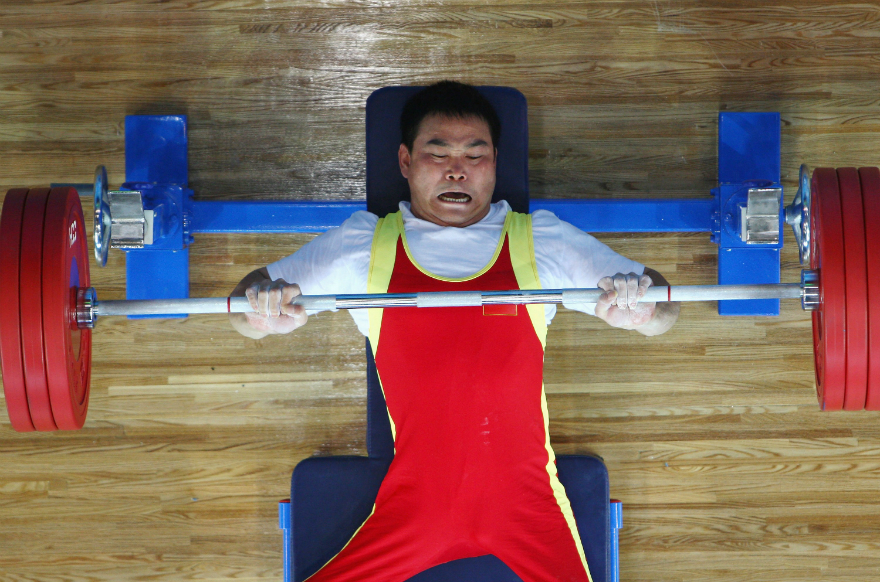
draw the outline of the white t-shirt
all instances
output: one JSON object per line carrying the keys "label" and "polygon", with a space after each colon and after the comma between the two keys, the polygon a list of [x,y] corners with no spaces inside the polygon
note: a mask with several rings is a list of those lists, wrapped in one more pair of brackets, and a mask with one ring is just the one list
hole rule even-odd
{"label": "white t-shirt", "polygon": [[[372,242],[378,216],[365,211],[357,211],[341,225],[318,236],[295,253],[267,266],[271,278],[299,284],[303,294],[366,294]],[[532,227],[536,262],[542,289],[573,288],[596,288],[599,279],[619,273],[643,274],[644,266],[620,255],[593,237],[545,210],[532,212]],[[477,223],[463,228],[442,226],[414,217],[407,201],[400,204],[408,246],[415,260],[427,271],[443,277],[462,278],[474,274],[489,263],[499,242],[506,215],[510,208],[506,201],[492,204],[488,215]],[[368,336],[367,309],[349,310],[360,332]],[[563,304],[568,308],[594,315],[595,304]],[[556,313],[556,305],[544,306],[548,325]]]}

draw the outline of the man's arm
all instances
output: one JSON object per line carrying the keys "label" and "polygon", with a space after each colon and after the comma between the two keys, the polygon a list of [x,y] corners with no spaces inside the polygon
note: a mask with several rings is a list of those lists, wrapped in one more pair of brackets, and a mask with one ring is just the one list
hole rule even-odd
{"label": "man's arm", "polygon": [[289,284],[282,279],[272,281],[267,269],[264,267],[251,272],[243,278],[230,294],[231,297],[247,296],[255,313],[233,313],[229,315],[231,325],[241,334],[252,339],[261,339],[267,335],[289,333],[307,322],[306,310],[301,306],[289,305],[293,298],[301,294],[299,286],[295,284]]}
{"label": "man's arm", "polygon": [[625,329],[633,329],[647,336],[659,335],[669,330],[677,320],[680,310],[680,302],[643,303],[639,301],[650,285],[669,286],[668,281],[658,272],[645,266],[643,275],[639,276],[634,273],[626,275],[619,273],[612,277],[604,277],[598,282],[598,286],[607,292],[599,299],[596,308],[596,315],[614,327]]}

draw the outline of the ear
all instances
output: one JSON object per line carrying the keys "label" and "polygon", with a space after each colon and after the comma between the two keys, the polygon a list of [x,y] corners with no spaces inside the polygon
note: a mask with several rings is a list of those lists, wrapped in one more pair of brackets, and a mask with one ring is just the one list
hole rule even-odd
{"label": "ear", "polygon": [[399,147],[398,154],[399,165],[401,173],[405,179],[408,179],[408,174],[412,159],[409,151],[405,144],[401,143]]}

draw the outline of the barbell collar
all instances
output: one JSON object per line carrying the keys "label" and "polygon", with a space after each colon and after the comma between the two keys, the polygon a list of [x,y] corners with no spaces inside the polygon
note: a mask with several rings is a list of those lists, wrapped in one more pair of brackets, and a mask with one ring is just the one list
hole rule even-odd
{"label": "barbell collar", "polygon": [[802,270],[801,279],[801,286],[803,290],[802,297],[802,308],[806,311],[814,311],[819,308],[821,299],[819,287],[819,276],[817,271],[811,270]]}
{"label": "barbell collar", "polygon": [[81,329],[94,329],[97,319],[97,296],[94,288],[91,287],[87,288],[81,288],[77,290],[76,302],[76,325]]}

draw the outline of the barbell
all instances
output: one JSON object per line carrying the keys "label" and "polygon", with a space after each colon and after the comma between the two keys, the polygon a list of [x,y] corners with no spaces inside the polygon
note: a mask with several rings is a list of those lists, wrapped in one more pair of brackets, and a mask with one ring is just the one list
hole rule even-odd
{"label": "barbell", "polygon": [[[83,211],[77,191],[70,187],[46,189],[14,189],[7,192],[0,217],[0,293],[6,299],[0,303],[0,358],[7,409],[13,428],[18,431],[77,430],[84,425],[88,406],[92,348],[91,331],[100,316],[221,313],[239,313],[253,311],[245,297],[160,300],[99,301],[90,281]],[[822,410],[880,410],[880,304],[874,296],[880,293],[880,230],[868,226],[880,225],[880,170],[876,168],[818,168],[802,182],[795,206],[797,216],[785,217],[795,228],[802,257],[808,257],[810,269],[802,271],[801,283],[766,285],[719,285],[650,287],[643,301],[700,301],[740,299],[801,298],[803,309],[812,311],[817,394]],[[596,303],[603,289],[544,289],[532,290],[298,296],[293,302],[311,310],[410,307],[471,307],[495,304]]]}

